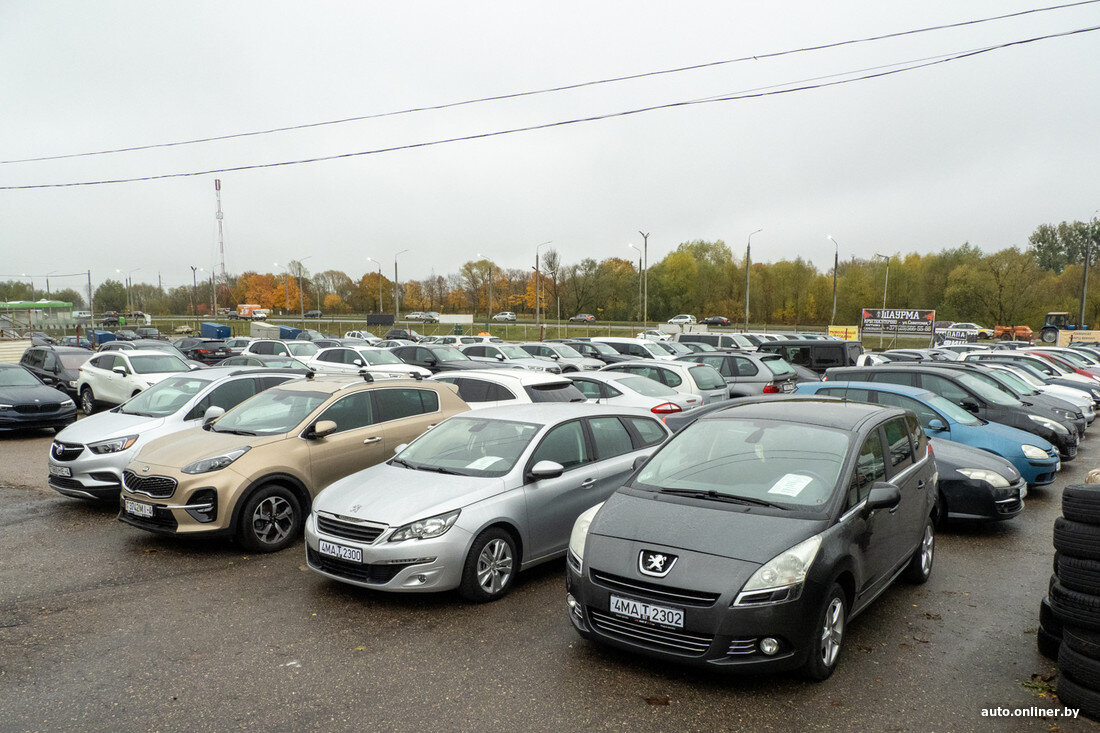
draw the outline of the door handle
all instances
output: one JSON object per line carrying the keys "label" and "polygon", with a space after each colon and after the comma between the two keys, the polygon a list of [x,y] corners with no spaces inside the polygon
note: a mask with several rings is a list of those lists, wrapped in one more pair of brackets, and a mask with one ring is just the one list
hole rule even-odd
{"label": "door handle", "polygon": [[370,444],[378,442],[382,440],[382,438],[378,436],[373,437],[369,437],[362,442],[365,444]]}
{"label": "door handle", "polygon": [[917,489],[924,489],[926,485],[926,481],[922,479],[917,482]]}
{"label": "door handle", "polygon": [[589,488],[593,486],[597,481],[593,478],[587,478],[579,485],[583,488]]}

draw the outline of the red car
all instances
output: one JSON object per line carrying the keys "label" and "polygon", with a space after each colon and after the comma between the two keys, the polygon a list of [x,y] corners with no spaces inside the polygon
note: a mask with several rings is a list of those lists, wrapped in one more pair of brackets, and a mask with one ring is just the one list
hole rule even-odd
{"label": "red car", "polygon": [[575,315],[568,320],[571,322],[595,322],[596,320],[595,316],[591,314],[584,313],[580,313]]}

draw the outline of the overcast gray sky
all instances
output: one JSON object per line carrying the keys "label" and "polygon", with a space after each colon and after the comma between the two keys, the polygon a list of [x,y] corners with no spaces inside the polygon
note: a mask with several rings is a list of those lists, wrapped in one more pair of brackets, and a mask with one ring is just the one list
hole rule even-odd
{"label": "overcast gray sky", "polygon": [[[651,263],[687,239],[723,239],[737,251],[754,228],[754,260],[806,257],[824,268],[831,264],[830,232],[840,243],[842,256],[934,250],[968,241],[988,251],[1020,244],[1039,223],[1089,218],[1100,205],[1097,183],[1100,32],[1026,45],[880,79],[768,98],[698,105],[513,135],[311,164],[221,174],[229,270],[272,270],[272,264],[310,255],[309,270],[343,269],[356,278],[380,259],[391,276],[394,253],[402,249],[401,279],[449,273],[480,251],[503,267],[532,266],[535,244],[551,239],[564,258],[632,256],[639,229],[650,232]],[[12,0],[0,4],[0,160],[165,142],[391,111],[809,46],[1040,7],[1054,2],[990,1],[590,2],[115,2]],[[108,179],[290,160],[380,148],[695,99],[954,52],[1100,24],[1100,3],[951,30],[563,92],[262,136],[124,154],[0,166],[0,186]],[[96,284],[120,269],[141,268],[134,281],[190,282],[190,266],[212,267],[216,240],[213,175],[148,182],[0,192],[0,276],[91,270]]]}

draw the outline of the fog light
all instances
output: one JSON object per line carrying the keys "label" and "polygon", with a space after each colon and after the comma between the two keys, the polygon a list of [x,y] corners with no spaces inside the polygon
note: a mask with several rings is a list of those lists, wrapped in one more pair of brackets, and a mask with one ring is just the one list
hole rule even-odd
{"label": "fog light", "polygon": [[574,596],[570,592],[566,598],[567,605],[572,612],[577,613],[578,603]]}
{"label": "fog light", "polygon": [[427,577],[425,575],[421,574],[417,576],[417,578],[418,582],[423,584],[427,581]]}
{"label": "fog light", "polygon": [[771,637],[766,637],[760,641],[760,649],[762,653],[770,656],[776,654],[779,648],[779,644],[777,640]]}

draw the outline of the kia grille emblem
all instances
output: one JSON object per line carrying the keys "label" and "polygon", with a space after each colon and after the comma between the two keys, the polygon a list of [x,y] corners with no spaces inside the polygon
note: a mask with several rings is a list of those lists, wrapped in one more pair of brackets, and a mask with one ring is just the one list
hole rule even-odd
{"label": "kia grille emblem", "polygon": [[644,549],[639,554],[638,566],[641,573],[649,576],[658,577],[665,577],[671,570],[677,560],[677,556]]}

